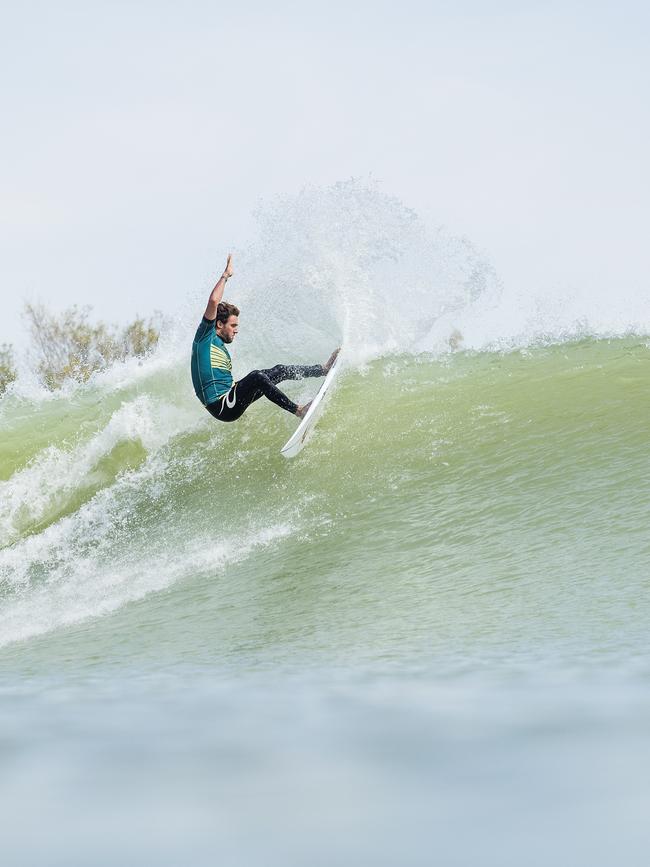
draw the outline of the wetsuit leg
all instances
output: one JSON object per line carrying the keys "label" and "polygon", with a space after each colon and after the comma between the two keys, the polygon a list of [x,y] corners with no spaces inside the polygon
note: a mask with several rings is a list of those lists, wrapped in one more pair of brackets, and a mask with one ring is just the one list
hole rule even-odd
{"label": "wetsuit leg", "polygon": [[267,369],[261,371],[275,384],[287,380],[297,380],[312,377],[322,377],[326,375],[326,372],[321,364],[308,366],[304,365],[283,365],[279,364],[271,368]]}
{"label": "wetsuit leg", "polygon": [[233,386],[229,392],[213,403],[206,406],[209,412],[216,418],[223,421],[236,421],[250,405],[264,395],[283,409],[295,414],[297,405],[275,386],[280,382],[287,380],[296,380],[312,377],[322,377],[326,373],[321,364],[316,365],[277,365],[268,369],[253,371]]}
{"label": "wetsuit leg", "polygon": [[264,395],[270,400],[287,411],[295,414],[298,406],[278,389],[265,371],[257,370],[250,373],[232,387],[230,391],[213,403],[207,405],[206,409],[216,418],[223,421],[236,421],[252,403]]}

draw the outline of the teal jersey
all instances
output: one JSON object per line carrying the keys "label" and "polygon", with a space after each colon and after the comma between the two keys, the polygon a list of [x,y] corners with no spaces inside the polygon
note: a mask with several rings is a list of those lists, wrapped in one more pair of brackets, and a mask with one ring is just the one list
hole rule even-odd
{"label": "teal jersey", "polygon": [[216,334],[215,327],[216,321],[207,320],[204,316],[197,330],[192,347],[191,370],[192,380],[195,392],[200,401],[205,405],[212,403],[225,393],[229,391],[233,383],[231,357],[222,339]]}

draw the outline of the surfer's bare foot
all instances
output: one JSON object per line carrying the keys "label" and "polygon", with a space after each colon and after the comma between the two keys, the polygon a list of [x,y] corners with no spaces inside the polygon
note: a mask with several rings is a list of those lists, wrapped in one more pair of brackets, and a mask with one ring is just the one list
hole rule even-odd
{"label": "surfer's bare foot", "polygon": [[333,365],[340,351],[340,346],[332,354],[328,360],[323,366],[324,373],[327,374]]}
{"label": "surfer's bare foot", "polygon": [[298,405],[295,413],[298,417],[302,419],[306,414],[308,410],[311,405],[311,401],[304,405]]}

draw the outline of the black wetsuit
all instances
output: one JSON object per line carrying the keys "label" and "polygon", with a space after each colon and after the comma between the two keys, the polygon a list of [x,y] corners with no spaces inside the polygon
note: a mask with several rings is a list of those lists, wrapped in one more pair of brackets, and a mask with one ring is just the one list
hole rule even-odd
{"label": "black wetsuit", "polygon": [[309,366],[289,365],[277,365],[273,368],[262,370],[254,370],[238,382],[234,383],[230,390],[221,396],[218,400],[206,405],[206,409],[218,420],[229,422],[237,420],[252,403],[264,395],[270,400],[287,411],[295,414],[298,406],[276,387],[278,383],[287,380],[296,380],[309,377],[323,377],[326,372],[321,364]]}

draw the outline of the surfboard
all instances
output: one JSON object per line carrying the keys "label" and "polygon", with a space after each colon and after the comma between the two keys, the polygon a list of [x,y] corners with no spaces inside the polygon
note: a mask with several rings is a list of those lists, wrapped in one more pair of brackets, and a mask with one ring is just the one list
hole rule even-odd
{"label": "surfboard", "polygon": [[286,458],[295,457],[302,449],[312,433],[316,423],[323,411],[325,404],[324,400],[337,374],[339,365],[339,356],[328,372],[320,388],[312,402],[306,414],[293,434],[282,448],[280,453]]}

